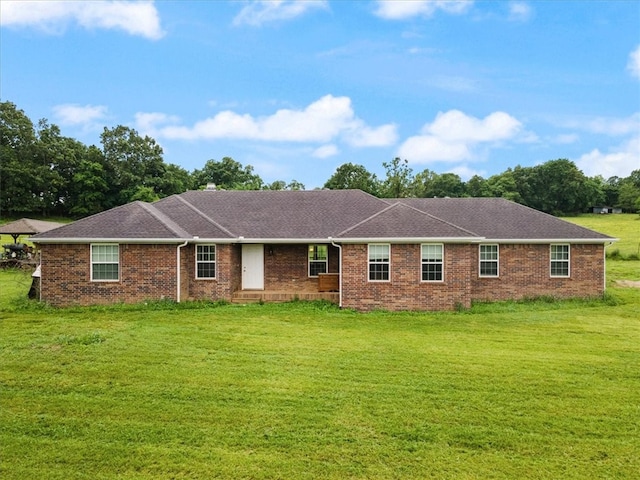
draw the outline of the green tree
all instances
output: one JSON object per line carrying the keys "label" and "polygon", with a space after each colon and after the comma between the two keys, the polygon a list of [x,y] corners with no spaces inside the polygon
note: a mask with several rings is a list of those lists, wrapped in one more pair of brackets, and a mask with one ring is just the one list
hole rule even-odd
{"label": "green tree", "polygon": [[36,177],[37,164],[35,162],[35,157],[37,140],[34,125],[25,113],[10,102],[0,102],[0,215],[14,216],[38,211],[40,204],[37,194],[41,189]]}
{"label": "green tree", "polygon": [[215,184],[217,189],[234,190],[258,190],[262,188],[263,182],[261,178],[253,172],[253,167],[250,165],[244,166],[230,157],[224,157],[220,162],[212,159],[207,161],[201,170],[195,170],[192,174],[194,184],[201,188],[211,183]]}
{"label": "green tree", "polygon": [[147,136],[141,137],[135,129],[121,125],[110,129],[105,127],[101,136],[106,169],[110,183],[110,194],[115,199],[116,205],[124,204],[130,201],[138,191],[139,187],[149,187],[158,195],[162,193],[162,182],[167,169],[163,159],[163,151],[153,138]]}
{"label": "green tree", "polygon": [[413,180],[413,175],[412,170],[408,165],[408,160],[401,160],[398,156],[390,162],[384,162],[383,166],[386,170],[386,178],[383,183],[381,193],[384,198],[402,198],[410,196],[412,192],[411,187]]}
{"label": "green tree", "polygon": [[107,197],[109,189],[109,185],[104,164],[104,158],[102,153],[95,145],[87,148],[86,154],[80,162],[73,176],[71,184],[70,193],[71,200],[69,210],[69,214],[75,217],[82,217],[98,213],[106,209],[108,204]]}
{"label": "green tree", "polygon": [[488,197],[492,196],[491,189],[486,179],[478,175],[473,175],[465,184],[465,191],[468,196],[473,197]]}
{"label": "green tree", "polygon": [[370,173],[364,166],[350,163],[347,163],[340,166],[324,185],[324,188],[335,190],[352,189],[359,189],[373,195],[378,196],[380,192],[380,184],[375,174]]}

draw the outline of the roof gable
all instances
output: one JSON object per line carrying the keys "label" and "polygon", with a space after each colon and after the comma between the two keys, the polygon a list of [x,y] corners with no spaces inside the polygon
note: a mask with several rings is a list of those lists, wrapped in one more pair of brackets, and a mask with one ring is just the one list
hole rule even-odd
{"label": "roof gable", "polygon": [[377,238],[394,239],[466,239],[478,237],[473,233],[465,230],[405,204],[399,202],[393,204],[356,225],[340,233],[337,239],[373,239]]}

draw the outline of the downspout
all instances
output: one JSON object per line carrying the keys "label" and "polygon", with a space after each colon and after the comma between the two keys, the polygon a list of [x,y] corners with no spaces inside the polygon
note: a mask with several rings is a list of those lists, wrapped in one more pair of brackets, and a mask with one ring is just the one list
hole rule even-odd
{"label": "downspout", "polygon": [[177,303],[181,303],[181,249],[188,244],[188,240],[184,240],[186,241],[182,244],[177,246],[177,276],[176,274],[177,282],[177,292],[176,299]]}
{"label": "downspout", "polygon": [[332,237],[328,237],[329,240],[334,247],[338,248],[339,252],[339,306],[341,309],[343,305],[343,295],[342,272],[342,246],[337,244],[333,241]]}

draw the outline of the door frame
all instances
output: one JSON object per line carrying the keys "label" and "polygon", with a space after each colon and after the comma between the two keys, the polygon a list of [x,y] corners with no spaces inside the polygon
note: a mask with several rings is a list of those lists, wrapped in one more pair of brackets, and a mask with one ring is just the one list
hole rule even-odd
{"label": "door frame", "polygon": [[242,290],[264,290],[264,244],[242,244],[241,260],[242,266]]}

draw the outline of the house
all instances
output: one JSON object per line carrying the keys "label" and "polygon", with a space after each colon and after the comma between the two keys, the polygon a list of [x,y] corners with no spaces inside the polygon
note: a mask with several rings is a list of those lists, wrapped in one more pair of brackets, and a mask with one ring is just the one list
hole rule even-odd
{"label": "house", "polygon": [[380,199],[358,190],[270,191],[228,191],[202,190],[170,196],[153,203],[133,202],[31,237],[41,250],[41,299],[56,306],[138,302],[155,299],[186,300],[272,301],[325,298],[346,307],[361,310],[442,310],[470,306],[473,301],[490,301],[541,296],[568,297],[588,297],[602,295],[605,289],[605,246],[616,239],[500,198]]}

